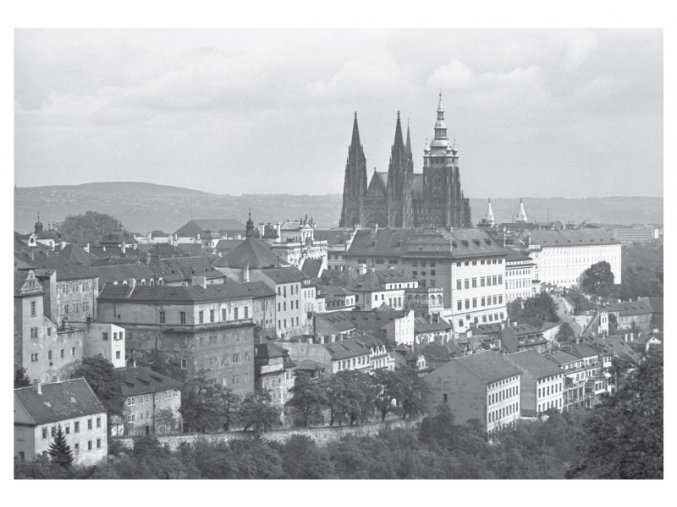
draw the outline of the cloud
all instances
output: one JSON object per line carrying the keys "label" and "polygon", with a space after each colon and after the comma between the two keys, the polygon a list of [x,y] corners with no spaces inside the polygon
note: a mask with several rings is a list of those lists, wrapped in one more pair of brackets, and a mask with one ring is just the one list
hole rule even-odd
{"label": "cloud", "polygon": [[572,71],[576,69],[588,58],[590,54],[598,49],[598,40],[597,36],[593,31],[587,30],[563,30],[559,31],[553,31],[553,38],[562,45],[564,46],[565,55],[564,60],[564,66],[567,71]]}

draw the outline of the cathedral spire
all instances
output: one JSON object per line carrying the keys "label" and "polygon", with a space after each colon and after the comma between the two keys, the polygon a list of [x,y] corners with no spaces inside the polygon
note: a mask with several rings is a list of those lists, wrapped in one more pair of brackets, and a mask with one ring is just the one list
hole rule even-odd
{"label": "cathedral spire", "polygon": [[412,155],[411,142],[409,120],[407,122],[406,147],[406,150],[409,155]]}
{"label": "cathedral spire", "polygon": [[357,113],[355,110],[354,115],[354,119],[352,135],[351,144],[351,148],[359,148],[361,145],[359,133],[359,130],[357,118]]}
{"label": "cathedral spire", "polygon": [[404,145],[400,117],[400,111],[397,112],[396,133],[395,131],[394,147],[399,148],[403,147]]}

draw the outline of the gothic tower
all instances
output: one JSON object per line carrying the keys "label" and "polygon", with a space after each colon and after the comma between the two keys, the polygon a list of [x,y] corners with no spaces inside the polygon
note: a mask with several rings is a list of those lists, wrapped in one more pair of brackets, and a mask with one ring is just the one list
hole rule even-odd
{"label": "gothic tower", "polygon": [[387,204],[388,227],[397,227],[410,228],[414,227],[412,199],[413,159],[403,139],[399,110],[397,116],[395,136],[391,152],[388,173]]}
{"label": "gothic tower", "polygon": [[344,181],[343,204],[339,227],[351,227],[363,223],[364,219],[363,201],[367,190],[366,159],[360,140],[357,118],[357,114],[355,111],[352,135],[345,171]]}

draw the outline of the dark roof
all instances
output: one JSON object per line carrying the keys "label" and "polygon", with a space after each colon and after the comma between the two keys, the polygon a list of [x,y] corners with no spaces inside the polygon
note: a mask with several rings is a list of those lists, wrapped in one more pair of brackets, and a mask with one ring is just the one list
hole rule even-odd
{"label": "dark roof", "polygon": [[605,309],[610,312],[618,312],[620,316],[627,316],[653,313],[651,306],[646,302],[641,300],[639,301],[633,301],[608,304]]}
{"label": "dark roof", "polygon": [[197,256],[201,255],[203,252],[203,246],[199,243],[180,243],[175,247],[179,250],[190,255]]}
{"label": "dark roof", "polygon": [[325,369],[324,365],[316,361],[309,359],[303,359],[296,362],[296,368],[294,368],[298,370],[311,371],[323,370]]}
{"label": "dark roof", "polygon": [[552,352],[545,356],[548,359],[559,365],[580,361],[581,359],[566,352],[560,351]]}
{"label": "dark roof", "polygon": [[582,343],[575,343],[571,345],[571,354],[580,358],[595,356],[599,355],[599,351],[589,345]]}
{"label": "dark roof", "polygon": [[338,285],[317,285],[317,296],[319,297],[323,296],[332,297],[336,297],[340,296],[344,297],[347,296],[354,295],[354,293]]}
{"label": "dark roof", "polygon": [[324,347],[327,349],[334,360],[338,360],[360,356],[370,353],[370,349],[354,338],[344,340],[325,344]]}
{"label": "dark roof", "polygon": [[533,230],[528,233],[532,245],[539,245],[542,247],[561,247],[591,245],[620,244],[611,233],[603,229],[594,228],[586,229],[569,229],[547,230]]}
{"label": "dark roof", "polygon": [[273,343],[255,344],[255,353],[257,358],[263,358],[286,357],[289,355],[289,351]]}
{"label": "dark roof", "polygon": [[178,229],[175,234],[185,237],[194,237],[208,230],[213,232],[226,233],[245,233],[245,225],[234,219],[193,219],[188,222]]}
{"label": "dark roof", "polygon": [[252,269],[273,267],[285,264],[272,250],[266,242],[257,238],[248,237],[222,257],[215,262],[215,266],[242,269],[248,267]]}
{"label": "dark roof", "polygon": [[198,285],[180,286],[173,286],[161,285],[132,287],[120,285],[106,285],[100,294],[98,300],[103,302],[108,301],[131,302],[155,302],[182,303],[217,302],[230,300],[247,299],[252,297],[250,291],[237,282],[227,279],[223,284],[210,284],[204,288]]}
{"label": "dark roof", "polygon": [[486,383],[490,383],[507,378],[512,376],[521,374],[521,371],[508,361],[495,352],[491,351],[485,351],[458,358],[452,360],[466,369],[479,379]]}
{"label": "dark roof", "polygon": [[253,281],[251,282],[242,283],[242,286],[245,287],[253,298],[270,297],[276,295],[275,291],[262,281]]}
{"label": "dark roof", "polygon": [[651,308],[652,313],[663,313],[663,297],[643,297],[638,299],[646,304]]}
{"label": "dark roof", "polygon": [[446,346],[434,344],[427,344],[421,351],[425,358],[429,362],[445,362],[451,359],[450,351]]}
{"label": "dark roof", "polygon": [[25,282],[28,275],[28,270],[14,270],[14,295],[19,296],[22,288]]}
{"label": "dark roof", "polygon": [[90,266],[98,257],[86,251],[81,247],[77,245],[73,244],[68,244],[58,252],[59,257],[63,258],[69,261],[75,262],[81,264],[85,266]]}
{"label": "dark roof", "polygon": [[33,261],[33,265],[37,268],[42,268],[48,270],[56,271],[56,275],[57,281],[73,280],[78,279],[89,279],[98,277],[90,269],[78,263],[74,262],[55,254],[46,255],[46,253],[36,252]]}
{"label": "dark roof", "polygon": [[355,324],[345,312],[334,312],[330,313],[315,313],[316,325],[321,332],[323,327],[327,327],[338,332],[344,332],[352,330],[356,328]]}
{"label": "dark roof", "polygon": [[147,265],[135,263],[133,264],[117,264],[101,266],[94,266],[90,267],[91,272],[98,276],[101,286],[105,283],[121,282],[132,278],[138,280],[144,279],[149,280],[153,278],[153,271]]}
{"label": "dark roof", "polygon": [[563,373],[558,367],[542,355],[535,351],[530,350],[506,355],[504,357],[519,368],[520,370],[530,372],[535,378],[543,378]]}
{"label": "dark roof", "polygon": [[41,384],[42,395],[38,393],[34,386],[15,389],[15,402],[20,402],[29,414],[36,425],[50,423],[68,419],[102,413],[106,411],[105,409],[84,378],[79,378],[60,382]]}
{"label": "dark roof", "polygon": [[415,333],[421,333],[433,331],[440,331],[449,330],[453,328],[452,324],[440,318],[438,322],[431,322],[427,319],[422,317],[415,317]]}
{"label": "dark roof", "polygon": [[509,252],[500,245],[485,231],[478,229],[465,229],[459,228],[452,231],[423,229],[391,229],[385,228],[374,232],[370,229],[358,230],[346,256],[351,257],[417,257],[455,259],[469,258],[487,256],[504,256]]}
{"label": "dark roof", "polygon": [[355,291],[378,291],[385,290],[386,284],[402,283],[415,282],[415,279],[404,274],[399,270],[394,269],[380,270],[369,269],[366,273],[355,279],[349,285],[349,289]]}
{"label": "dark roof", "polygon": [[369,334],[357,337],[356,336],[355,340],[363,345],[368,348],[380,348],[385,346],[384,341],[377,337]]}
{"label": "dark roof", "polygon": [[319,241],[327,241],[328,245],[334,245],[345,244],[349,240],[353,230],[346,228],[339,228],[335,229],[315,229],[314,234],[314,238]]}
{"label": "dark roof", "polygon": [[277,284],[283,284],[303,281],[309,279],[308,275],[307,275],[294,266],[283,266],[285,267],[259,269],[259,272],[265,275]]}
{"label": "dark roof", "polygon": [[345,311],[333,312],[332,315],[337,316],[342,315],[352,322],[354,327],[361,330],[379,330],[391,322],[404,316],[406,312],[399,310],[379,310],[363,311],[354,310],[350,311]]}
{"label": "dark roof", "polygon": [[119,368],[115,369],[115,374],[120,378],[123,395],[127,397],[136,395],[160,392],[170,390],[180,390],[182,386],[181,382],[156,372],[147,367],[131,367],[129,368]]}
{"label": "dark roof", "polygon": [[201,256],[191,256],[189,257],[179,257],[163,258],[156,261],[151,264],[151,270],[160,277],[167,283],[186,281],[190,281],[193,276],[204,276],[210,279],[221,278],[225,278],[225,275],[213,267],[208,258]]}
{"label": "dark roof", "polygon": [[225,253],[230,251],[237,246],[244,240],[240,239],[222,239],[217,242],[216,249],[219,252]]}
{"label": "dark roof", "polygon": [[522,252],[513,251],[509,251],[511,252],[506,256],[506,263],[515,262],[533,261],[530,256]]}
{"label": "dark roof", "polygon": [[301,269],[309,278],[319,278],[322,265],[322,259],[305,259]]}

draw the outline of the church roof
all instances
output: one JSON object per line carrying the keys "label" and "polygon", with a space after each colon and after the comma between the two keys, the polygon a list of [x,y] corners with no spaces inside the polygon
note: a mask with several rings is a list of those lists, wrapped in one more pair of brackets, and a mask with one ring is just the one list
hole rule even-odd
{"label": "church roof", "polygon": [[243,269],[248,266],[250,268],[260,268],[275,267],[280,265],[284,262],[276,255],[265,241],[252,237],[248,237],[222,257],[215,262],[215,266],[222,267],[227,267],[239,269]]}

